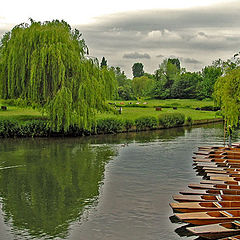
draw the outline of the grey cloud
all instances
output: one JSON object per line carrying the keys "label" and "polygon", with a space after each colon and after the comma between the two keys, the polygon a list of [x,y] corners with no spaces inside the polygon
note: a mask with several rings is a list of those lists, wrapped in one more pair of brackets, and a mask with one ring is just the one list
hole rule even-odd
{"label": "grey cloud", "polygon": [[159,58],[164,58],[165,56],[160,54],[155,57]]}
{"label": "grey cloud", "polygon": [[181,61],[185,63],[194,64],[202,64],[202,62],[197,60],[193,58],[180,58]]}
{"label": "grey cloud", "polygon": [[146,58],[144,59],[149,59],[151,58],[149,54],[145,53],[143,54],[136,52],[132,53],[125,54],[124,53],[123,58],[130,59],[142,59]]}

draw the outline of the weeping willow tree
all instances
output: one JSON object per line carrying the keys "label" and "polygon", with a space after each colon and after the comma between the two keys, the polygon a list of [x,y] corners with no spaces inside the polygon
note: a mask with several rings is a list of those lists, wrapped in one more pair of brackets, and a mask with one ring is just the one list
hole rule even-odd
{"label": "weeping willow tree", "polygon": [[236,69],[230,71],[216,81],[214,88],[214,97],[216,101],[220,106],[224,116],[227,123],[228,124],[236,127],[239,121],[240,111],[240,68],[236,68]]}
{"label": "weeping willow tree", "polygon": [[77,29],[72,30],[66,22],[55,20],[51,22],[36,22],[30,19],[32,24],[21,24],[14,27],[11,32],[6,33],[1,40],[0,47],[0,98],[7,99],[13,99],[20,98],[28,101],[44,110],[48,114],[50,126],[55,130],[62,130],[67,131],[70,125],[75,125],[85,129],[89,129],[93,123],[95,115],[97,111],[103,111],[107,109],[106,99],[111,99],[115,93],[117,84],[114,73],[111,69],[103,68],[102,70],[96,60],[92,60],[86,57],[88,50],[84,40]]}

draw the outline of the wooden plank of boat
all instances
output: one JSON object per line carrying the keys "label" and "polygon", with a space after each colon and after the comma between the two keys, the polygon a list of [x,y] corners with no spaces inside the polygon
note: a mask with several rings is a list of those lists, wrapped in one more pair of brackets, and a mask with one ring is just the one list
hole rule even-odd
{"label": "wooden plank of boat", "polygon": [[186,223],[190,223],[196,225],[204,225],[220,223],[230,221],[240,221],[240,211],[238,210],[233,210],[223,211],[219,210],[219,211],[198,212],[184,213],[176,213],[175,216],[181,221]]}
{"label": "wooden plank of boat", "polygon": [[236,185],[240,185],[240,182],[238,181],[232,180],[234,181],[227,181],[215,180],[217,181],[209,180],[202,180],[201,179],[200,184],[225,184]]}
{"label": "wooden plank of boat", "polygon": [[239,240],[240,239],[240,235],[235,235],[237,236],[225,237],[218,240]]}
{"label": "wooden plank of boat", "polygon": [[240,233],[240,222],[238,221],[234,221],[232,222],[227,222],[223,223],[206,225],[202,226],[189,227],[185,228],[193,234],[202,237],[210,239],[218,239],[220,238],[232,236]]}
{"label": "wooden plank of boat", "polygon": [[218,168],[214,167],[208,166],[210,167],[203,167],[202,169],[203,171],[208,170],[225,170],[230,169],[234,170],[236,168],[222,167],[216,167]]}
{"label": "wooden plank of boat", "polygon": [[180,202],[208,202],[225,201],[240,201],[240,195],[174,195],[173,198],[175,201]]}
{"label": "wooden plank of boat", "polygon": [[235,181],[233,180],[239,181],[239,177],[235,178],[237,177],[232,177],[226,176],[222,175],[224,176],[218,176],[214,177],[214,176],[209,177],[209,180],[215,180],[230,181]]}
{"label": "wooden plank of boat", "polygon": [[200,189],[192,189],[188,190],[189,189],[178,192],[183,195],[220,195],[218,194],[223,195],[240,195],[240,190],[230,189],[204,189],[206,190]]}
{"label": "wooden plank of boat", "polygon": [[215,173],[222,174],[235,173],[239,173],[240,175],[240,169],[238,168],[230,168],[223,170],[219,169],[221,170],[217,169],[207,169],[202,171],[207,174],[208,173]]}
{"label": "wooden plank of boat", "polygon": [[198,212],[215,211],[219,210],[223,211],[230,210],[240,210],[240,202],[238,201],[222,201],[218,202],[187,202],[175,203],[177,202],[170,203],[170,207],[172,208],[174,212],[188,213],[193,212]]}
{"label": "wooden plank of boat", "polygon": [[206,173],[206,176],[209,177],[219,177],[223,176],[234,177],[240,177],[240,173],[227,173],[223,174],[219,173]]}
{"label": "wooden plank of boat", "polygon": [[231,189],[240,190],[240,185],[232,184],[234,185],[228,184],[219,184],[221,183],[213,184],[202,184],[192,183],[194,184],[189,184],[188,187],[192,189]]}

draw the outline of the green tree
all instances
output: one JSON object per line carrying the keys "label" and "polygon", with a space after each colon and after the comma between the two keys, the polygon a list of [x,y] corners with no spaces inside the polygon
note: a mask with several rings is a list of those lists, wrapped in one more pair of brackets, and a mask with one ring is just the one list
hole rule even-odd
{"label": "green tree", "polygon": [[115,72],[115,76],[118,83],[118,99],[125,100],[130,100],[134,99],[134,95],[132,87],[132,80],[127,78],[127,77],[124,72],[125,71],[121,71],[120,67],[115,67],[117,68],[112,67],[113,71]]}
{"label": "green tree", "polygon": [[132,65],[132,71],[134,79],[136,77],[140,77],[144,75],[143,64],[141,63],[134,63],[133,67]]}
{"label": "green tree", "polygon": [[199,84],[199,94],[201,97],[202,98],[211,98],[214,90],[214,85],[216,81],[222,74],[222,69],[213,65],[211,66],[206,66],[202,71],[202,80]]}
{"label": "green tree", "polygon": [[157,98],[163,99],[172,98],[172,86],[175,80],[176,80],[179,78],[180,72],[176,64],[173,64],[171,60],[167,59],[165,59],[159,66],[159,70],[158,68],[155,72],[155,86],[153,92],[153,96]]}
{"label": "green tree", "polygon": [[189,99],[187,98],[193,99],[191,98],[196,98],[198,93],[197,90],[198,83],[202,80],[201,75],[198,73],[192,72],[194,73],[188,72],[184,72],[186,73],[182,73],[179,78],[175,80],[172,86],[172,97],[175,98],[184,98]]}
{"label": "green tree", "polygon": [[49,117],[50,125],[53,129],[58,131],[62,130],[67,131],[70,125],[77,125],[82,128],[90,129],[95,119],[95,115],[97,111],[105,111],[108,107],[105,100],[113,97],[117,85],[113,71],[106,68],[100,69],[97,63],[93,60],[87,58],[88,49],[78,30],[72,29],[66,22],[57,20],[42,23],[31,20],[31,24],[21,24],[14,27],[10,33],[6,33],[1,40],[0,51],[0,97],[5,99],[10,98],[21,98],[30,101],[32,104],[37,105],[47,113]]}
{"label": "green tree", "polygon": [[102,67],[100,68],[107,67],[107,59],[106,61],[105,57],[103,57],[100,65]]}
{"label": "green tree", "polygon": [[168,63],[170,63],[176,66],[179,72],[181,68],[179,59],[177,58],[169,58],[168,61]]}
{"label": "green tree", "polygon": [[229,124],[233,126],[237,126],[239,122],[240,111],[239,107],[240,103],[240,69],[239,67],[230,71],[225,75],[218,78],[215,84],[214,89],[214,98],[217,104],[220,106],[226,120],[228,125]]}
{"label": "green tree", "polygon": [[154,85],[154,80],[149,78],[145,76],[140,76],[142,77],[135,77],[132,81],[132,86],[134,94],[137,97],[141,97],[150,96],[152,91],[152,89]]}

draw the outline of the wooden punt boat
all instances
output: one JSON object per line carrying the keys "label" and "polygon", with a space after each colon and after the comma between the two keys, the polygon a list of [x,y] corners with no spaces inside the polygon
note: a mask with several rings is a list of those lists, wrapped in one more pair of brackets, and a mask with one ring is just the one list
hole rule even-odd
{"label": "wooden punt boat", "polygon": [[196,152],[193,153],[196,155],[204,156],[215,155],[217,156],[220,155],[218,156],[223,155],[240,155],[240,148],[236,149],[228,150],[203,150]]}
{"label": "wooden punt boat", "polygon": [[231,221],[239,221],[240,219],[240,210],[230,210],[226,211],[215,211],[201,212],[183,213],[175,214],[176,217],[181,221],[186,223],[190,223],[196,225],[204,225],[213,224]]}
{"label": "wooden punt boat", "polygon": [[239,163],[240,161],[240,159],[234,159],[218,158],[197,158],[193,159],[194,164],[195,163],[202,162],[208,162],[223,163]]}
{"label": "wooden punt boat", "polygon": [[240,201],[240,195],[174,195],[173,198],[175,201],[180,202],[208,202],[225,201]]}
{"label": "wooden punt boat", "polygon": [[240,190],[240,185],[232,184],[234,185],[228,184],[219,184],[221,183],[213,184],[199,184],[195,183],[197,184],[189,184],[188,187],[192,189],[223,189],[221,190],[226,189],[231,189]]}
{"label": "wooden punt boat", "polygon": [[240,168],[240,163],[228,163],[224,162],[220,163],[212,162],[200,162],[192,164],[194,165],[195,169],[203,171],[201,170],[206,167],[217,168],[221,167],[236,168]]}
{"label": "wooden punt boat", "polygon": [[195,156],[192,157],[193,159],[198,158],[206,159],[211,158],[218,158],[233,159],[240,159],[240,152],[238,153],[236,153],[232,154],[234,153],[228,154],[224,153],[220,154],[216,154],[202,155],[197,155],[197,157]]}
{"label": "wooden punt boat", "polygon": [[210,239],[217,239],[225,237],[233,236],[239,234],[240,234],[240,222],[238,221],[235,221],[231,222],[227,222],[223,223],[206,225],[202,226],[189,227],[185,228],[193,234],[202,237]]}
{"label": "wooden punt boat", "polygon": [[200,189],[192,190],[193,189],[187,190],[189,189],[182,191],[178,192],[183,195],[220,195],[218,194],[223,195],[240,195],[240,190],[230,189],[203,189],[205,190]]}
{"label": "wooden punt boat", "polygon": [[240,175],[240,169],[238,168],[229,168],[224,170],[218,169],[214,168],[216,169],[208,169],[204,170],[203,169],[204,173],[208,174],[209,173],[225,174],[232,173],[239,173]]}
{"label": "wooden punt boat", "polygon": [[224,176],[215,176],[207,177],[211,180],[215,180],[230,181],[235,181],[233,180],[239,181],[239,177],[230,177],[226,175],[222,175]]}
{"label": "wooden punt boat", "polygon": [[236,210],[240,210],[240,202],[238,201],[221,201],[219,202],[192,202],[170,203],[170,207],[172,208],[174,212],[188,213],[193,212],[200,212],[213,211],[217,211]]}

